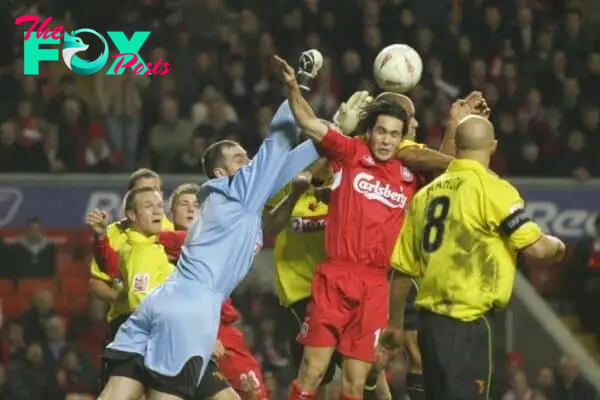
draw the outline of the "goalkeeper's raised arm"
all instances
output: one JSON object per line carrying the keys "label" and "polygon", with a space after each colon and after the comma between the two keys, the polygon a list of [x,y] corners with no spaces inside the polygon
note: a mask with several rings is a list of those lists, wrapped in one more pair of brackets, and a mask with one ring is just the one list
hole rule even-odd
{"label": "goalkeeper's raised arm", "polygon": [[[293,68],[284,60],[275,55],[274,59],[279,69],[286,88],[287,97],[291,108],[296,120],[297,125],[303,130],[303,134],[319,143],[324,138],[329,128],[327,124],[318,118],[308,103],[304,98],[301,90],[296,78],[296,74]],[[317,50],[311,50],[315,63],[322,63],[322,56]]]}

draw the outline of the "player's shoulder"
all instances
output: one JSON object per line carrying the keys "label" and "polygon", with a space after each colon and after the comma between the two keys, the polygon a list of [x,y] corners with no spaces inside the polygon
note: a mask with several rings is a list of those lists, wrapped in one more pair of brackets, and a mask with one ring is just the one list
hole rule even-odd
{"label": "player's shoulder", "polygon": [[517,193],[518,195],[518,191],[511,182],[497,175],[492,172],[488,172],[484,177],[484,183],[487,189],[491,191],[497,192],[508,193],[512,194]]}

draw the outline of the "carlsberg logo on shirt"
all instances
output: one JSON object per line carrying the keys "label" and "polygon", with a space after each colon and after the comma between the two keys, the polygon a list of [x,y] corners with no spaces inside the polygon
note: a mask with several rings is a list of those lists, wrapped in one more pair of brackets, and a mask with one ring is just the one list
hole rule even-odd
{"label": "carlsberg logo on shirt", "polygon": [[391,189],[390,184],[383,185],[380,181],[375,179],[375,177],[367,173],[361,172],[354,177],[353,185],[354,189],[359,193],[363,194],[368,200],[375,200],[380,202],[391,208],[405,207],[407,201],[407,197],[404,194],[396,192]]}

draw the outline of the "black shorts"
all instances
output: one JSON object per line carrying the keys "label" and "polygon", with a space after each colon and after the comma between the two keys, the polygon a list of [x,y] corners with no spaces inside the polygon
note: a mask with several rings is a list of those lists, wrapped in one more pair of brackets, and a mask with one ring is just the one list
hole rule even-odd
{"label": "black shorts", "polygon": [[186,362],[179,374],[172,376],[166,376],[155,372],[145,367],[143,358],[140,354],[131,353],[110,349],[106,349],[103,354],[103,359],[106,363],[106,372],[108,377],[117,376],[126,377],[137,381],[143,384],[146,388],[180,397],[186,399],[193,398],[196,392],[198,377],[202,368],[202,359],[199,357],[193,357]]}
{"label": "black shorts", "polygon": [[426,389],[427,399],[459,399],[463,400],[488,399],[490,390],[492,371],[492,326],[489,318],[483,317],[471,322],[465,322],[423,310],[419,310],[419,316],[420,328],[418,338],[419,346],[422,358],[424,379],[426,383]]}
{"label": "black shorts", "polygon": [[[306,316],[308,304],[309,304],[311,299],[307,298],[294,303],[288,307],[281,307],[283,311],[283,321],[285,321],[285,326],[287,330],[287,336],[293,365],[296,369],[295,372],[296,376],[302,361],[304,346],[297,342],[296,338],[300,332]],[[321,383],[323,385],[330,383],[334,378],[336,367],[340,363],[341,359],[339,355],[335,353]]]}
{"label": "black shorts", "polygon": [[210,360],[204,375],[191,400],[202,400],[210,398],[222,391],[230,387],[228,382],[219,370],[217,364],[212,360]]}
{"label": "black shorts", "polygon": [[405,320],[404,325],[404,329],[407,331],[417,331],[419,327],[419,318],[418,313],[416,307],[416,300],[418,293],[418,286],[415,280],[413,278],[411,288],[407,297],[405,305],[405,312],[404,316]]}
{"label": "black shorts", "polygon": [[[114,339],[119,328],[128,318],[131,314],[123,314],[125,315],[120,315],[109,321],[105,338],[103,344],[103,351],[107,345],[111,343]],[[100,372],[101,387],[104,387],[108,380],[108,375],[106,362],[101,359]]]}

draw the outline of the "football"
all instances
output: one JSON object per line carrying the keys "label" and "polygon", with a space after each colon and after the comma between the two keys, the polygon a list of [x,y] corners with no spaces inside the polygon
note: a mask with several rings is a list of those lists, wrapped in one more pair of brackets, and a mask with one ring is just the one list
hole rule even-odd
{"label": "football", "polygon": [[418,53],[411,47],[405,44],[393,44],[381,50],[375,59],[373,66],[373,70],[374,78],[382,90],[398,93],[404,93],[415,87],[419,82],[421,78],[423,67],[422,59]]}

